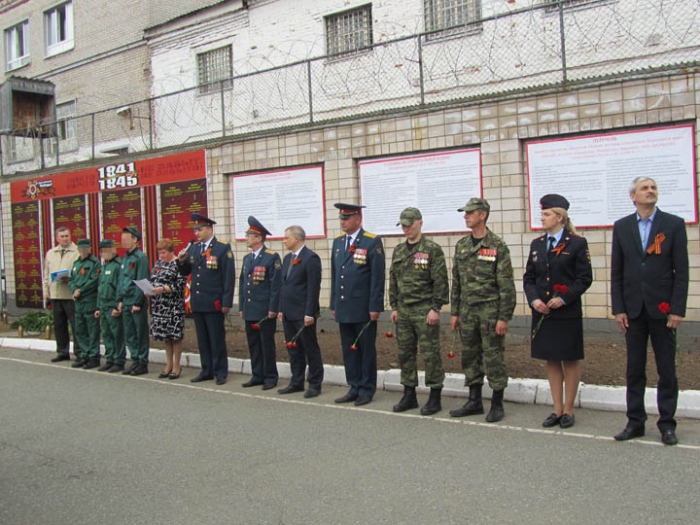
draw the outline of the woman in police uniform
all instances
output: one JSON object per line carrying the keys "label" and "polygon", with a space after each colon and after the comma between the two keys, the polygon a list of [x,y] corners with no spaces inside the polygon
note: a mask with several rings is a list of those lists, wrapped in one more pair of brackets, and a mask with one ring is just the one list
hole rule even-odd
{"label": "woman in police uniform", "polygon": [[532,241],[523,281],[527,300],[533,312],[531,354],[533,358],[547,360],[546,368],[555,410],[543,422],[543,427],[552,427],[558,424],[564,429],[574,425],[574,404],[580,380],[580,361],[584,358],[581,296],[592,284],[592,271],[586,238],[576,235],[576,231],[568,217],[569,202],[562,195],[550,194],[540,198],[542,225],[546,233]]}

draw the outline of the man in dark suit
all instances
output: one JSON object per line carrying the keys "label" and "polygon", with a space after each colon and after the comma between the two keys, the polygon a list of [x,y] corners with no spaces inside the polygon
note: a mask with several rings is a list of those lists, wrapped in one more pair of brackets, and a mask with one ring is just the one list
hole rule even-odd
{"label": "man in dark suit", "polygon": [[279,295],[282,277],[280,256],[275,252],[266,248],[264,241],[270,233],[255,217],[251,216],[247,219],[249,226],[246,232],[246,243],[251,252],[244,257],[239,282],[239,315],[245,322],[245,327],[251,360],[252,378],[241,386],[246,387],[261,385],[263,390],[274,388],[278,381],[278,372],[276,362],[275,336],[279,303]]}
{"label": "man in dark suit", "polygon": [[228,362],[225,338],[225,317],[232,307],[235,284],[235,263],[230,245],[217,240],[213,233],[213,226],[217,222],[197,213],[193,213],[194,233],[198,241],[183,249],[178,255],[178,264],[182,275],[191,274],[190,299],[196,330],[202,370],[191,382],[197,382],[215,379],[218,385],[222,385],[226,382],[228,373]]}
{"label": "man in dark suit", "polygon": [[654,180],[647,177],[637,177],[630,187],[630,195],[637,212],[619,220],[614,224],[611,266],[612,311],[618,324],[626,337],[628,359],[627,364],[627,427],[614,438],[623,441],[645,435],[644,425],[647,418],[644,402],[646,375],[647,342],[650,336],[659,378],[657,386],[657,403],[660,416],[657,423],[663,444],[673,445],[677,444],[675,414],[678,396],[678,384],[675,367],[676,341],[676,330],[685,315],[689,276],[686,228],[682,218],[657,209],[658,190]]}
{"label": "man in dark suit", "polygon": [[331,257],[331,288],[330,307],[339,327],[346,378],[351,389],[335,402],[342,403],[354,402],[358,406],[369,403],[376,391],[377,373],[377,360],[376,347],[377,321],[384,308],[385,270],[385,255],[381,238],[362,229],[362,206],[336,202],[335,207],[339,209],[340,228],[344,233],[333,241]]}
{"label": "man in dark suit", "polygon": [[312,398],[320,395],[324,374],[323,364],[316,331],[316,321],[320,314],[319,300],[321,283],[321,261],[318,255],[305,246],[305,231],[299,226],[290,226],[285,231],[283,244],[291,252],[285,256],[282,266],[282,283],[279,302],[278,317],[283,323],[285,338],[290,356],[291,380],[288,386],[277,391],[280,395],[304,391],[304,375],[308,361],[308,376],[309,388],[304,394],[304,398]]}

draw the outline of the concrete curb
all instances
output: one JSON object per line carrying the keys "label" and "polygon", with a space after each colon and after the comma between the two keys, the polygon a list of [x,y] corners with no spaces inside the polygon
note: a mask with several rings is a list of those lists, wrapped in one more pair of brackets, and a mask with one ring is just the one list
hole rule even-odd
{"label": "concrete curb", "polygon": [[[626,412],[626,387],[589,385],[582,382],[579,389],[576,406],[581,408],[622,412]],[[511,378],[503,398],[510,402],[527,404],[552,405],[550,389],[547,380],[520,378]],[[692,390],[680,391],[676,416],[700,420],[700,391]],[[35,339],[0,338],[0,347],[55,352],[55,341]],[[396,392],[404,390],[400,380],[400,369],[378,370],[377,389]],[[443,391],[444,396],[468,398],[468,388],[464,386],[464,377],[460,374],[446,374]],[[344,367],[335,365],[324,365],[324,384],[346,386]],[[249,359],[229,358],[229,371],[233,373],[249,375],[251,371]],[[650,414],[658,414],[655,388],[647,388],[645,399],[646,410]],[[199,354],[183,353],[181,365],[200,369],[201,365]],[[165,350],[150,349],[149,360],[153,363],[165,364]],[[289,363],[279,362],[277,366],[281,380],[291,378]],[[426,393],[430,390],[425,385],[425,373],[420,371],[418,393]],[[492,392],[486,383],[483,389],[484,398],[491,399]],[[100,350],[104,355],[104,346]]]}

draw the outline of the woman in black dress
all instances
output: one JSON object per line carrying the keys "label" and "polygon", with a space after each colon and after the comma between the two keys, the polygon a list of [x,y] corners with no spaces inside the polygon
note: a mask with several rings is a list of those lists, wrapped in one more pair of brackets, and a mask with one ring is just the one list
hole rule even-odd
{"label": "woman in black dress", "polygon": [[151,303],[151,335],[155,340],[164,340],[166,353],[166,367],[158,377],[162,378],[177,379],[181,373],[180,361],[182,350],[182,340],[184,336],[184,317],[185,311],[184,298],[185,278],[179,272],[174,251],[174,242],[169,239],[162,239],[156,244],[158,260],[154,265],[150,281],[154,288]]}
{"label": "woman in black dress", "polygon": [[[576,231],[568,217],[569,202],[562,196],[550,193],[541,198],[541,221],[546,233],[532,241],[523,279],[526,298],[533,312],[531,354],[533,358],[547,360],[546,366],[554,407],[554,411],[543,422],[543,427],[551,427],[559,424],[561,428],[568,428],[574,425],[574,405],[580,380],[580,361],[584,358],[582,309],[580,298],[592,283],[592,271],[586,238],[576,235]],[[564,389],[566,394],[564,403]]]}

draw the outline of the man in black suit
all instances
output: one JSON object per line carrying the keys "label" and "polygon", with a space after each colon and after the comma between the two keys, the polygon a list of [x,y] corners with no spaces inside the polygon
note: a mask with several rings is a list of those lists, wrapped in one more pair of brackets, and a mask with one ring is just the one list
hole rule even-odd
{"label": "man in black suit", "polygon": [[644,401],[646,374],[647,340],[651,338],[659,378],[657,388],[657,403],[660,416],[657,425],[661,433],[662,442],[667,445],[677,445],[675,414],[678,396],[678,384],[675,367],[676,341],[676,330],[685,315],[689,276],[686,228],[682,218],[657,209],[658,189],[654,180],[647,177],[637,177],[630,187],[630,195],[637,212],[619,220],[614,224],[611,266],[612,311],[618,324],[626,337],[628,359],[627,364],[627,427],[614,437],[617,441],[623,441],[645,435],[644,425],[647,418]]}
{"label": "man in black suit", "polygon": [[320,395],[324,374],[323,364],[316,331],[316,320],[320,314],[319,300],[321,283],[321,261],[318,255],[305,246],[305,231],[299,226],[290,226],[285,230],[283,243],[290,253],[285,256],[282,267],[282,283],[279,302],[278,317],[283,323],[285,337],[290,356],[291,380],[287,387],[278,390],[278,394],[287,394],[304,390],[304,375],[308,361],[308,376],[309,388],[304,394],[304,398],[312,398]]}

